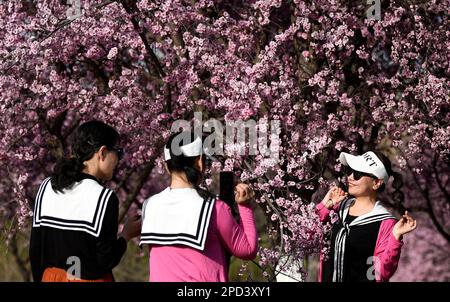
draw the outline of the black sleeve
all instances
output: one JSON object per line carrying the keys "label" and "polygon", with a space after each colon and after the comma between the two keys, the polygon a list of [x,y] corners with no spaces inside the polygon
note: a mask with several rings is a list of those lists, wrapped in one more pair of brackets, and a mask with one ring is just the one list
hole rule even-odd
{"label": "black sleeve", "polygon": [[41,227],[32,227],[30,239],[29,252],[29,258],[30,260],[33,279],[36,282],[41,282],[44,268],[43,269],[42,256],[42,248]]}
{"label": "black sleeve", "polygon": [[113,192],[107,205],[100,235],[96,244],[96,253],[98,265],[106,272],[111,270],[118,265],[127,248],[127,242],[123,237],[117,238],[118,226],[119,202],[116,194]]}

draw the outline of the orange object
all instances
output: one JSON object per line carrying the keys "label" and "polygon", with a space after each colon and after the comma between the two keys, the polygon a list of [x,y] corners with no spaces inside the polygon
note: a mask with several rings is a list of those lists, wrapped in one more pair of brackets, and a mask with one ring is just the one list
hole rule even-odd
{"label": "orange object", "polygon": [[53,267],[49,268],[46,268],[43,274],[42,278],[42,282],[114,282],[114,277],[110,274],[106,275],[102,278],[93,280],[88,280],[76,278],[76,277],[69,274],[64,270],[59,268]]}

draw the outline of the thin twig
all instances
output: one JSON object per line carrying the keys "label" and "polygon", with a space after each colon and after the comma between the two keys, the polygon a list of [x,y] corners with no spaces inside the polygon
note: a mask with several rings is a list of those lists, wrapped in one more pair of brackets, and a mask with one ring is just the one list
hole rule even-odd
{"label": "thin twig", "polygon": [[436,183],[437,181],[438,186],[443,193],[448,203],[449,202],[450,204],[450,195],[441,182],[439,176],[436,165],[437,163],[437,155],[435,154],[433,158],[432,165],[433,170],[435,175]]}
{"label": "thin twig", "polygon": [[[43,37],[40,41],[40,43],[41,43],[50,37],[55,33],[61,29],[72,23],[74,21],[80,18],[82,15],[77,16],[71,19],[66,19],[62,21],[57,24],[55,29]],[[104,2],[94,6],[95,9],[99,9],[104,7],[112,3],[117,2],[117,0],[108,0]],[[18,63],[21,60],[17,60],[9,66],[4,70],[3,69],[2,73],[6,73],[7,72]]]}
{"label": "thin twig", "polygon": [[429,193],[428,188],[422,189],[422,188],[413,171],[413,170],[408,161],[406,161],[406,164],[410,171],[413,179],[416,184],[419,191],[425,200],[429,209],[428,213],[439,233],[449,242],[450,242],[450,234],[447,233],[437,219],[434,212],[431,200],[430,199],[428,193]]}
{"label": "thin twig", "polygon": [[[267,195],[267,193],[263,193],[263,196],[266,201],[266,202],[275,213],[276,213],[279,220],[280,237],[280,241],[279,252],[281,256],[283,254],[284,246],[284,221],[282,213],[275,207],[270,199]],[[253,170],[249,163],[245,160],[243,161],[246,166],[248,170],[252,171]],[[261,183],[261,179],[259,179],[258,182]]]}

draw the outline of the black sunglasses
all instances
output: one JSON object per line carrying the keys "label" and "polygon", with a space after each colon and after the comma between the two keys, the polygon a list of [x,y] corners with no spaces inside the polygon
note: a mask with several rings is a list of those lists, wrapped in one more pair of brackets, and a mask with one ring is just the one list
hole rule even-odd
{"label": "black sunglasses", "polygon": [[361,179],[362,177],[367,176],[365,177],[370,177],[374,179],[378,179],[379,178],[371,174],[363,172],[357,171],[347,166],[346,166],[344,170],[345,173],[348,177],[353,174],[353,179],[357,181]]}

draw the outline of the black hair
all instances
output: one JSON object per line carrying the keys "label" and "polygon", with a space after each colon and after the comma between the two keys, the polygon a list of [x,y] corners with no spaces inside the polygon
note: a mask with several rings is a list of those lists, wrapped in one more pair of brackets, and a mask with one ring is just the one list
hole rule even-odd
{"label": "black hair", "polygon": [[84,161],[89,160],[100,147],[105,146],[109,149],[112,149],[118,143],[120,136],[118,132],[112,127],[100,121],[92,120],[79,126],[74,133],[71,141],[72,155],[69,159],[65,158],[57,162],[52,175],[51,183],[54,190],[62,192],[64,189],[71,188],[75,182],[79,181],[84,167]]}
{"label": "black hair", "polygon": [[[165,145],[165,148],[169,149],[171,159],[166,161],[167,167],[170,172],[184,172],[189,183],[192,184],[202,198],[206,199],[215,195],[199,187],[203,177],[202,172],[195,168],[195,163],[199,156],[185,156],[181,151],[180,147],[191,143],[197,139],[197,137],[193,132],[189,131],[185,131],[183,132],[178,132],[171,135]],[[202,155],[203,166],[206,168],[206,157]],[[180,139],[179,143],[173,142],[176,137],[178,141]],[[203,143],[204,139],[205,138],[201,137]]]}
{"label": "black hair", "polygon": [[[404,193],[400,190],[403,185],[403,178],[401,174],[393,170],[391,162],[387,156],[378,151],[374,151],[375,154],[380,160],[383,164],[389,176],[393,176],[393,181],[392,185],[394,189],[393,196],[394,206],[402,211],[400,212],[404,212],[404,208],[403,204],[404,198]],[[385,190],[387,184],[383,183],[378,189],[377,191],[382,192]]]}

